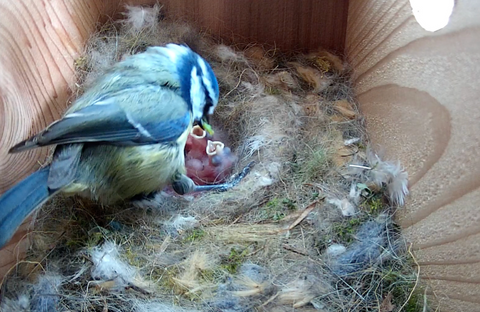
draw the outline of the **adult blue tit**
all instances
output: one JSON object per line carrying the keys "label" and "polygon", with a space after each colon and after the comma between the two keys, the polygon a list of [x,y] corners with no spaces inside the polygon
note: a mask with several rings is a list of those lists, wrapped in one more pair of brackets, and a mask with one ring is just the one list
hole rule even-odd
{"label": "adult blue tit", "polygon": [[50,165],[34,173],[11,188],[0,199],[0,248],[7,243],[25,218],[52,196],[60,192],[67,195],[76,194],[109,204],[156,192],[170,184],[179,195],[196,191],[218,190],[223,191],[235,186],[249,172],[249,165],[228,184],[197,186],[185,174],[184,146],[194,121],[206,126],[207,117],[213,113],[219,98],[219,87],[211,66],[201,57],[186,46],[173,44],[162,47],[150,47],[145,52],[131,56],[120,62],[102,76],[80,97],[75,101],[62,118],[52,123],[41,132],[11,148],[9,152],[14,153],[38,147],[56,144],[53,160]]}

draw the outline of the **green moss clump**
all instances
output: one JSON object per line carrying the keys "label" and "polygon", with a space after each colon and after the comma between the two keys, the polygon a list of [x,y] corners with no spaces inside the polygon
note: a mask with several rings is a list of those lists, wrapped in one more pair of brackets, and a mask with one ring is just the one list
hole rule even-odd
{"label": "green moss clump", "polygon": [[265,93],[268,95],[281,95],[281,91],[277,88],[268,86],[265,89]]}
{"label": "green moss clump", "polygon": [[235,248],[231,248],[229,255],[221,261],[221,267],[227,271],[231,274],[236,274],[239,268],[245,260],[246,257],[248,253],[248,248],[243,249],[243,250]]}
{"label": "green moss clump", "polygon": [[297,206],[294,200],[287,198],[279,198],[275,197],[265,204],[261,210],[260,208],[260,219],[266,220],[270,220],[279,221],[283,219],[292,211],[297,210]]}
{"label": "green moss clump", "polygon": [[358,227],[365,221],[360,218],[351,218],[345,222],[339,223],[335,223],[333,226],[332,230],[336,240],[340,243],[350,243],[354,240],[354,236],[357,231]]}
{"label": "green moss clump", "polygon": [[373,194],[362,203],[361,206],[362,210],[366,212],[366,213],[370,215],[375,216],[379,215],[385,208],[385,204],[384,203],[381,195],[379,194]]}
{"label": "green moss clump", "polygon": [[196,228],[198,229],[194,229],[187,233],[183,240],[186,243],[190,243],[201,240],[206,234],[204,230],[200,228]]}

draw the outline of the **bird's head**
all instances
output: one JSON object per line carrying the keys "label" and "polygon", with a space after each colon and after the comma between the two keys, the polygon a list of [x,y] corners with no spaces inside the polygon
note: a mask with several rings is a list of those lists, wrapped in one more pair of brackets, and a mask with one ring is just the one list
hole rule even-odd
{"label": "bird's head", "polygon": [[174,44],[167,44],[164,48],[164,52],[176,68],[180,86],[181,95],[188,104],[192,112],[194,121],[198,122],[206,131],[211,132],[211,128],[208,124],[209,115],[213,114],[219,99],[219,86],[215,75],[211,67],[206,60],[186,46]]}

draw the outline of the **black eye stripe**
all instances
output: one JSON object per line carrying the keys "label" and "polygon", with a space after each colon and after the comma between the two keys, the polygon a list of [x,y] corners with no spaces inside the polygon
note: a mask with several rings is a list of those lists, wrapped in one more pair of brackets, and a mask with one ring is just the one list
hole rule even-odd
{"label": "black eye stripe", "polygon": [[211,98],[208,96],[207,95],[205,106],[204,104],[203,111],[203,116],[208,115],[210,108],[213,106]]}

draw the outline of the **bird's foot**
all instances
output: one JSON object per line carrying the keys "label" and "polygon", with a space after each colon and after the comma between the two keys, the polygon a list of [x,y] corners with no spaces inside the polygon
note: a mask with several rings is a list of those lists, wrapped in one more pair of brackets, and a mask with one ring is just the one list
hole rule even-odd
{"label": "bird's foot", "polygon": [[175,191],[176,192],[181,195],[187,194],[193,192],[198,192],[215,191],[222,192],[227,191],[231,189],[237,185],[246,177],[255,164],[252,160],[248,165],[244,167],[242,171],[235,176],[228,182],[220,184],[208,185],[197,185],[188,177],[184,175],[180,175],[178,179],[172,183],[172,186]]}

